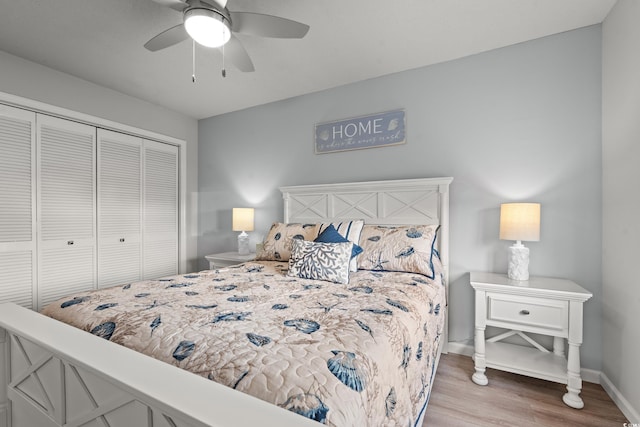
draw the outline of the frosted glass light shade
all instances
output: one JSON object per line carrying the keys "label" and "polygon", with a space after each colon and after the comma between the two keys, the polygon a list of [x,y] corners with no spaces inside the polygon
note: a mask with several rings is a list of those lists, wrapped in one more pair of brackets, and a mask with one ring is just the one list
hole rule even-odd
{"label": "frosted glass light shade", "polygon": [[223,16],[209,9],[201,9],[197,8],[186,11],[184,15],[184,21],[185,29],[190,36],[197,42],[202,45],[208,47],[220,47],[229,41],[231,34],[229,27]]}
{"label": "frosted glass light shade", "polygon": [[500,220],[500,239],[504,240],[527,241],[540,241],[540,203],[509,203],[501,205]]}
{"label": "frosted glass light shade", "polygon": [[232,213],[232,231],[254,231],[254,208],[233,208]]}

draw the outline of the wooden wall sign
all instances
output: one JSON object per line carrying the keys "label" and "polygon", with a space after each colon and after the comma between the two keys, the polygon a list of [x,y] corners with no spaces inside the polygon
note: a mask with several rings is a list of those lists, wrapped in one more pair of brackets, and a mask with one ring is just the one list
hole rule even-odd
{"label": "wooden wall sign", "polygon": [[362,149],[404,144],[406,140],[405,129],[405,110],[395,110],[364,116],[319,124],[315,125],[315,154],[321,154],[341,151]]}

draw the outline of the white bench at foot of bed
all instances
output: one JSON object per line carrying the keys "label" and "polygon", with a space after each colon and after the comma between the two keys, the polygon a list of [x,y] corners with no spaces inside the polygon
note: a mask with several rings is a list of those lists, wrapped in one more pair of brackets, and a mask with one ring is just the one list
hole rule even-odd
{"label": "white bench at foot of bed", "polygon": [[98,426],[121,427],[145,426],[152,427],[212,426],[217,427],[246,426],[317,426],[317,423],[294,413],[154,359],[11,303],[0,304],[0,427],[53,427]]}

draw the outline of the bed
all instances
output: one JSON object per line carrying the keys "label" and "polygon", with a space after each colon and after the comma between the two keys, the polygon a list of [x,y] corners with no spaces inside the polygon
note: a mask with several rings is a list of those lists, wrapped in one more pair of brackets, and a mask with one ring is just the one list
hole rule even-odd
{"label": "bed", "polygon": [[[427,179],[284,187],[284,222],[275,224],[265,239],[265,249],[258,260],[233,267],[128,284],[67,297],[46,307],[41,315],[10,304],[0,305],[0,343],[4,344],[0,402],[8,426],[60,425],[165,425],[169,426],[296,425],[421,425],[439,357],[446,344],[446,303],[448,271],[448,188],[451,178]],[[336,228],[360,224],[361,253],[356,258],[359,270],[351,260],[352,242],[311,242],[329,223]],[[393,257],[381,249],[393,247]],[[427,260],[416,265],[408,259]]]}

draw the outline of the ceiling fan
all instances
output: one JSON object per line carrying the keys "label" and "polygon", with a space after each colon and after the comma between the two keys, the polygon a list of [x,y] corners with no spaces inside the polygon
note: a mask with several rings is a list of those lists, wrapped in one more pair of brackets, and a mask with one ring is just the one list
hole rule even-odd
{"label": "ceiling fan", "polygon": [[[211,0],[207,2],[200,0],[152,0],[158,3],[183,13],[184,22],[160,33],[148,41],[144,46],[147,50],[154,51],[163,49],[183,41],[190,37],[201,45],[208,47],[223,47],[223,53],[240,71],[251,72],[255,70],[254,66],[246,50],[240,41],[233,33],[275,38],[303,38],[307,33],[309,29],[308,25],[295,21],[276,16],[246,12],[231,12],[226,8],[227,0]],[[223,77],[225,72],[223,66]]]}

